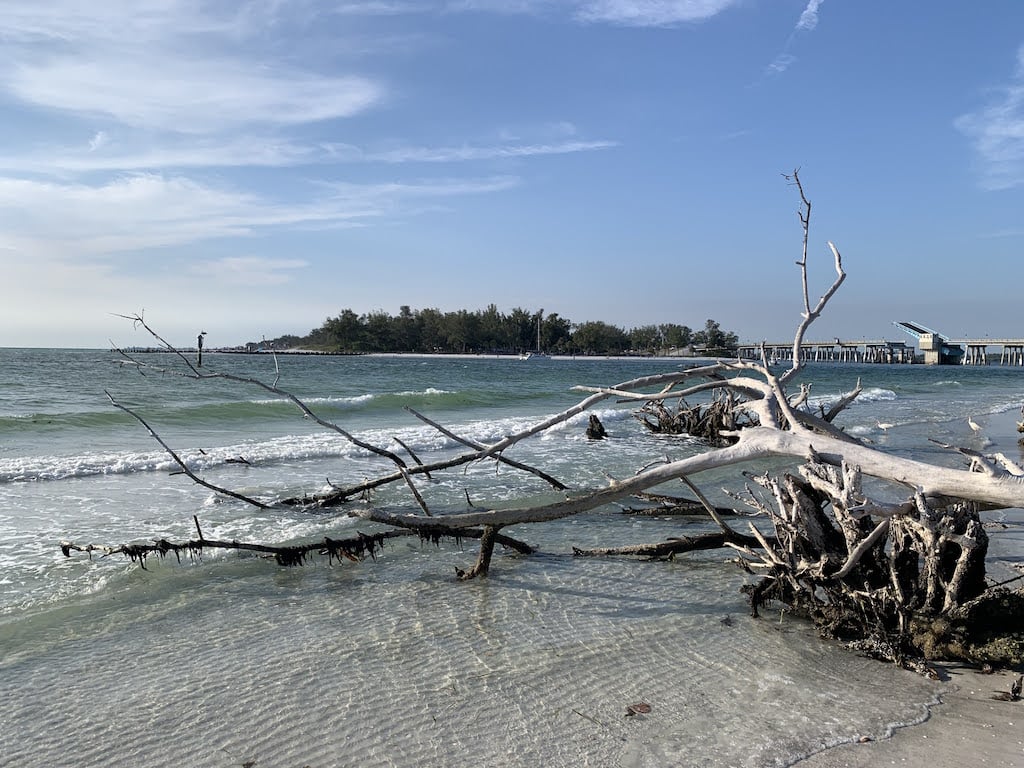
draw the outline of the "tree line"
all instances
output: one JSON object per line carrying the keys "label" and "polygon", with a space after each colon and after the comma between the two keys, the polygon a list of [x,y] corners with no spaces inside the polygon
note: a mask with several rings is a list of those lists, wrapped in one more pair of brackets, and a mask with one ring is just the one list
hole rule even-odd
{"label": "tree line", "polygon": [[575,323],[555,312],[549,313],[518,308],[504,314],[492,303],[484,310],[444,312],[431,308],[415,310],[404,304],[396,316],[380,310],[360,315],[350,309],[343,310],[304,337],[289,335],[272,340],[273,347],[300,347],[328,352],[355,353],[377,352],[514,354],[537,349],[538,323],[540,330],[540,349],[550,354],[607,355],[643,355],[682,352],[691,347],[700,350],[734,350],[738,343],[738,334],[722,330],[718,322],[708,318],[703,329],[695,331],[688,326],[672,323],[642,326],[628,330],[602,321]]}

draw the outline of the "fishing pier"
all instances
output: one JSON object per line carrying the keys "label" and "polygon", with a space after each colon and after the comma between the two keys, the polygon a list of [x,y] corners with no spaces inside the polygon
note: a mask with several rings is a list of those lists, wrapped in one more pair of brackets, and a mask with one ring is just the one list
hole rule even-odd
{"label": "fishing pier", "polygon": [[[921,362],[930,365],[983,365],[1024,366],[1024,339],[998,338],[970,339],[953,339],[915,322],[897,321],[894,325],[917,340],[917,345],[885,340],[842,340],[803,342],[798,351],[801,361],[814,362],[840,362],[906,364]],[[794,348],[792,341],[779,343],[740,344],[737,351],[741,359],[760,360],[762,346],[770,362],[785,362],[793,360]]]}

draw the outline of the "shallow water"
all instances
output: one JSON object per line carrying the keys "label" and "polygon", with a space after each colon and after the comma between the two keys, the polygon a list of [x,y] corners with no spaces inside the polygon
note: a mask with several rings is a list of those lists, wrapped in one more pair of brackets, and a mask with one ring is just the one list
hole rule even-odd
{"label": "shallow water", "polygon": [[[136,421],[112,407],[103,390],[139,412],[204,478],[267,499],[373,475],[383,464],[298,416],[293,406],[254,388],[138,375],[104,352],[0,350],[0,677],[8,694],[0,703],[0,753],[11,765],[155,765],[364,766],[463,765],[782,766],[810,752],[921,719],[942,686],[820,642],[801,624],[781,616],[750,620],[740,588],[746,578],[723,551],[658,563],[572,558],[571,546],[641,543],[701,529],[678,520],[627,517],[614,507],[556,523],[505,530],[541,548],[535,557],[500,555],[488,580],[454,582],[454,570],[472,564],[475,548],[398,539],[371,561],[283,569],[262,558],[210,552],[200,562],[149,559],[146,570],[119,558],[62,558],[56,541],[117,543],[160,537],[189,539],[198,514],[206,536],[286,543],[371,529],[340,513],[268,512],[214,496],[173,471],[173,462]],[[318,414],[395,451],[394,435],[427,461],[458,448],[400,408],[405,404],[478,441],[493,440],[579,401],[574,384],[607,384],[677,367],[676,361],[331,358],[282,358],[281,385],[302,395]],[[1021,370],[821,365],[809,368],[813,396],[827,402],[864,379],[865,396],[844,415],[843,427],[897,453],[955,463],[959,458],[927,440],[982,441],[1019,458],[1012,423],[1024,395]],[[584,440],[584,418],[515,447],[509,456],[541,467],[577,488],[599,485],[667,454],[676,459],[700,449],[691,443],[645,435],[626,407],[609,402],[598,410],[612,437],[601,444]],[[477,505],[557,497],[538,480],[477,465],[420,487],[436,511],[463,510],[467,492]],[[273,365],[266,358],[208,355],[208,367],[273,379]],[[1004,564],[1020,560],[1019,529],[1013,521],[993,546]],[[411,503],[397,487],[377,494],[377,504],[402,511]],[[738,477],[732,470],[698,480],[709,494]],[[649,702],[651,713],[625,718],[628,704]],[[965,424],[969,415],[986,428],[977,436]]]}
{"label": "shallow water", "polygon": [[[17,765],[77,764],[236,765],[252,759],[265,766],[338,765],[786,765],[794,755],[864,735],[883,736],[891,723],[919,720],[936,689],[930,681],[822,644],[797,622],[746,618],[737,570],[712,557],[645,565],[616,560],[580,562],[562,554],[500,560],[491,579],[459,584],[446,575],[472,554],[403,543],[390,548],[374,566],[271,570],[264,561],[230,559],[196,568],[163,565],[119,575],[100,592],[68,608],[48,610],[4,626],[3,645],[14,650],[0,668],[8,689],[22,693],[4,709],[3,753]],[[625,707],[639,700],[651,704],[652,713],[627,719]]]}

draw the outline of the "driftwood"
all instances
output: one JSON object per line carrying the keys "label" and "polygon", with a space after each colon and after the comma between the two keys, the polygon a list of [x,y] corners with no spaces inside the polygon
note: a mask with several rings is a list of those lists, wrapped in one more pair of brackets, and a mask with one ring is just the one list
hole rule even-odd
{"label": "driftwood", "polygon": [[[967,468],[947,468],[886,453],[835,428],[833,418],[859,394],[860,386],[829,410],[808,407],[809,384],[791,396],[787,389],[802,368],[799,348],[807,331],[846,279],[839,250],[829,242],[837,277],[813,306],[808,289],[808,239],[811,208],[796,172],[789,179],[799,191],[803,249],[798,265],[803,292],[803,314],[794,336],[791,368],[776,376],[763,349],[760,362],[728,361],[634,379],[607,387],[577,387],[585,396],[572,407],[486,446],[463,438],[424,416],[416,416],[466,447],[462,454],[436,461],[422,461],[403,445],[413,464],[386,448],[361,441],[339,426],[320,419],[299,399],[273,383],[201,370],[147,327],[140,314],[129,317],[179,357],[182,369],[167,372],[197,380],[223,379],[273,392],[290,400],[307,417],[391,465],[376,477],[351,486],[333,486],[325,493],[278,500],[250,499],[197,478],[139,415],[111,401],[140,420],[194,481],[263,509],[289,504],[312,510],[365,499],[349,514],[388,528],[393,536],[414,533],[428,539],[478,537],[481,543],[475,565],[457,574],[461,579],[487,575],[496,543],[528,551],[528,546],[501,536],[503,527],[551,521],[626,501],[677,480],[687,484],[718,531],[626,548],[572,549],[577,556],[630,555],[658,559],[700,549],[721,548],[734,552],[740,565],[757,577],[746,589],[753,614],[772,603],[809,617],[822,633],[894,661],[941,653],[954,658],[1004,663],[1024,660],[1021,595],[985,586],[987,539],[979,514],[987,509],[1024,507],[1024,469],[1004,456],[972,452]],[[639,418],[656,431],[697,435],[713,443],[704,453],[673,461],[658,461],[598,489],[570,489],[543,471],[508,460],[502,453],[517,443],[587,411],[607,399],[636,403]],[[443,525],[415,484],[415,478],[483,461],[498,462],[540,478],[567,495],[553,502],[498,508],[470,505],[466,511],[445,511]],[[777,477],[750,476],[745,492],[732,494],[756,516],[742,531],[729,525],[728,511],[710,504],[691,479],[708,470],[747,465],[769,457],[790,457],[802,463],[797,471]],[[125,546],[108,550],[132,557],[223,545],[272,554],[286,565],[301,562],[308,553],[325,551],[330,557],[363,558],[388,537],[310,543],[301,555],[279,554],[272,545],[213,544],[200,536],[197,541],[173,546],[161,540],[142,550]],[[372,488],[404,482],[418,513],[396,515],[375,508],[365,500]],[[877,504],[862,491],[864,477],[886,481],[907,494],[901,503]],[[151,367],[122,352],[125,362],[143,373]],[[62,542],[65,555],[84,548]],[[710,398],[695,407],[685,403]],[[992,630],[986,641],[977,633]]]}
{"label": "driftwood", "polygon": [[[708,512],[703,502],[695,499],[666,494],[647,492],[641,492],[633,495],[633,499],[642,503],[642,506],[622,506],[622,514],[644,517],[677,517],[707,518]],[[732,508],[717,506],[715,510],[719,516],[730,517],[737,515],[737,511]]]}
{"label": "driftwood", "polygon": [[742,399],[728,388],[715,389],[710,403],[689,405],[684,398],[679,398],[674,408],[667,406],[664,400],[653,400],[643,403],[636,416],[649,431],[660,434],[678,435],[683,434],[702,439],[713,445],[727,445],[737,441],[736,430],[758,424],[756,417],[742,408]]}
{"label": "driftwood", "polygon": [[220,549],[252,552],[265,556],[273,556],[279,566],[302,566],[311,554],[327,555],[329,562],[347,560],[358,562],[367,556],[376,560],[376,553],[388,539],[418,535],[421,540],[437,544],[443,539],[480,539],[491,552],[496,543],[522,554],[531,554],[535,551],[530,545],[510,537],[498,535],[496,527],[489,527],[482,530],[470,528],[453,529],[442,525],[412,529],[391,530],[369,534],[357,532],[356,536],[343,539],[332,539],[326,536],[322,541],[299,545],[279,546],[257,543],[208,539],[204,537],[197,516],[193,516],[198,538],[182,542],[171,542],[163,538],[147,543],[113,545],[79,544],[62,540],[59,545],[65,557],[71,557],[71,552],[101,553],[102,558],[120,553],[145,569],[147,557],[154,554],[162,557],[172,553],[180,563],[183,553],[191,560],[201,559],[204,549]]}
{"label": "driftwood", "polygon": [[662,542],[621,547],[598,548],[584,549],[573,547],[573,555],[579,557],[612,556],[616,555],[641,557],[655,559],[673,559],[675,555],[689,552],[723,548],[731,545],[753,547],[758,547],[762,544],[755,537],[747,536],[734,532],[713,532],[691,536],[672,537]]}
{"label": "driftwood", "polygon": [[162,557],[172,553],[180,563],[182,554],[193,560],[201,558],[205,549],[226,549],[252,552],[266,556],[273,556],[279,566],[295,566],[303,564],[310,554],[317,553],[328,556],[330,562],[344,558],[356,562],[367,556],[373,558],[386,540],[394,537],[413,535],[412,531],[385,531],[370,535],[359,533],[355,537],[337,541],[326,536],[322,542],[295,546],[278,546],[255,543],[206,539],[202,533],[198,518],[193,517],[198,536],[195,540],[175,543],[162,538],[146,544],[98,545],[80,545],[64,540],[59,545],[65,557],[70,557],[72,551],[89,553],[100,552],[104,557],[116,554],[124,555],[145,569],[147,557],[154,554]]}
{"label": "driftwood", "polygon": [[607,433],[603,424],[595,414],[590,414],[586,434],[587,438],[591,440],[599,440],[607,437]]}

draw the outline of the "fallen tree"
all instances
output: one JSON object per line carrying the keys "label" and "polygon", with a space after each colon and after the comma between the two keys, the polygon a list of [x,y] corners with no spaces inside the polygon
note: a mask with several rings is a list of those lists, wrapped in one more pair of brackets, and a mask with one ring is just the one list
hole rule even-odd
{"label": "fallen tree", "polygon": [[[834,417],[858,395],[860,387],[827,411],[809,408],[806,386],[791,396],[789,390],[802,365],[799,348],[809,328],[847,277],[837,248],[829,242],[836,277],[813,307],[808,288],[808,241],[811,208],[796,172],[789,178],[800,192],[803,250],[799,266],[804,302],[802,317],[794,335],[791,368],[775,376],[762,349],[761,362],[727,361],[634,379],[606,387],[577,386],[586,396],[572,407],[487,445],[464,438],[420,413],[409,412],[467,449],[457,455],[426,462],[399,442],[409,458],[363,441],[339,426],[318,417],[303,401],[274,383],[201,369],[151,329],[140,314],[129,316],[178,359],[180,368],[160,370],[199,381],[226,380],[285,396],[307,417],[390,464],[390,469],[355,485],[333,485],[325,492],[272,500],[255,499],[211,484],[195,474],[140,415],[110,397],[112,404],[136,418],[194,482],[264,510],[285,506],[316,510],[345,504],[350,515],[387,527],[388,532],[294,546],[206,540],[195,520],[198,538],[187,542],[99,546],[60,542],[65,556],[80,551],[119,554],[144,562],[149,554],[197,555],[207,548],[250,550],[274,556],[280,565],[298,565],[314,553],[351,560],[362,559],[395,535],[418,535],[424,539],[479,538],[477,561],[458,578],[487,576],[496,543],[528,554],[530,546],[500,533],[507,526],[550,522],[644,495],[668,483],[683,480],[698,500],[678,500],[690,512],[697,506],[718,526],[716,532],[625,548],[573,549],[578,556],[630,555],[657,559],[710,548],[734,550],[739,564],[757,577],[746,589],[754,616],[767,604],[777,604],[809,618],[825,636],[839,638],[876,655],[902,663],[919,656],[941,656],[1006,664],[1024,661],[1024,603],[1018,593],[987,586],[985,567],[988,540],[980,519],[981,511],[1024,506],[1024,469],[1002,456],[958,449],[970,462],[962,468],[943,467],[890,454],[848,435],[834,425]],[[547,472],[504,457],[506,449],[611,399],[637,405],[640,418],[655,431],[692,434],[709,442],[707,451],[683,459],[658,461],[598,489],[571,489]],[[566,495],[554,502],[500,508],[472,507],[467,511],[436,514],[417,487],[416,478],[488,460],[537,476]],[[743,530],[733,526],[722,508],[713,506],[691,479],[709,470],[750,465],[773,456],[802,461],[795,474],[748,476],[747,490],[732,497],[753,511]],[[399,482],[406,486],[418,512],[401,514],[379,509],[367,500],[370,490]],[[875,501],[863,490],[866,477],[903,489],[903,501]],[[145,371],[153,366],[122,351],[124,363]],[[686,398],[711,397],[705,409],[688,407]]]}

